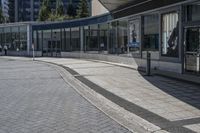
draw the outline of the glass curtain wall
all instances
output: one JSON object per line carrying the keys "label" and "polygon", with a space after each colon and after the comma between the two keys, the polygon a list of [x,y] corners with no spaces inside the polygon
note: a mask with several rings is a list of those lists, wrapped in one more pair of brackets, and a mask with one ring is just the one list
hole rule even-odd
{"label": "glass curtain wall", "polygon": [[132,55],[134,57],[139,57],[140,55],[140,48],[141,44],[140,35],[140,20],[138,19],[133,19],[135,20],[131,20],[129,21],[128,30],[129,34],[128,45],[128,50]]}
{"label": "glass curtain wall", "polygon": [[64,45],[64,51],[69,51],[67,52],[71,51],[71,32],[70,28],[66,28],[65,31],[66,43]]}
{"label": "glass curtain wall", "polygon": [[66,34],[65,29],[61,29],[61,47],[60,51],[65,51],[66,38]]}
{"label": "glass curtain wall", "polygon": [[120,53],[123,54],[127,52],[127,46],[128,42],[127,29],[128,22],[125,20],[122,20],[118,21],[118,38],[117,36],[118,40],[118,48]]}
{"label": "glass curtain wall", "polygon": [[42,51],[43,55],[47,56],[50,55],[52,46],[51,47],[52,39],[52,34],[51,30],[43,30],[43,40],[42,38],[43,42]]}
{"label": "glass curtain wall", "polygon": [[22,26],[19,28],[20,36],[20,41],[19,50],[22,51],[26,51],[27,49],[27,26]]}
{"label": "glass curtain wall", "polygon": [[84,26],[84,51],[88,51],[89,49],[90,35],[90,29],[89,31],[90,27],[88,26]]}
{"label": "glass curtain wall", "polygon": [[78,27],[73,27],[75,28],[71,28],[71,50],[74,51],[80,51],[80,28]]}
{"label": "glass curtain wall", "polygon": [[5,45],[7,45],[9,51],[10,50],[15,50],[13,49],[12,49],[11,42],[12,44],[11,39],[11,35],[12,37],[11,32],[11,27],[8,27],[4,28],[5,39],[4,44]]}
{"label": "glass curtain wall", "polygon": [[52,36],[51,49],[52,53],[53,51],[53,57],[55,53],[56,55],[61,52],[61,29],[53,29],[52,32]]}
{"label": "glass curtain wall", "polygon": [[112,54],[116,54],[117,52],[118,47],[117,38],[117,26],[118,22],[116,21],[112,22],[109,24],[109,53]]}
{"label": "glass curtain wall", "polygon": [[12,35],[11,39],[12,37],[11,41],[12,39],[11,44],[11,49],[18,51],[19,51],[20,43],[20,38],[19,27],[12,27],[11,29]]}
{"label": "glass curtain wall", "polygon": [[90,28],[90,34],[89,45],[88,50],[91,51],[99,51],[99,30],[98,25],[91,25]]}
{"label": "glass curtain wall", "polygon": [[100,35],[100,48],[102,51],[105,50],[103,51],[107,50],[108,44],[108,24],[106,23],[101,24],[99,25]]}
{"label": "glass curtain wall", "polygon": [[200,14],[199,16],[200,12],[200,2],[194,2],[196,3],[192,3],[192,4],[187,6],[187,20],[190,21],[200,21]]}
{"label": "glass curtain wall", "polygon": [[0,46],[1,44],[0,49],[1,47],[0,52],[2,52],[3,48],[3,28],[0,28]]}
{"label": "glass curtain wall", "polygon": [[158,51],[159,49],[159,18],[158,14],[151,14],[153,15],[148,15],[143,17],[143,40],[144,38],[143,43],[143,50],[145,50]]}
{"label": "glass curtain wall", "polygon": [[172,13],[163,14],[162,17],[162,54],[163,56],[174,57],[178,57],[179,53],[178,40],[179,28],[178,17],[179,17],[177,12],[170,12]]}

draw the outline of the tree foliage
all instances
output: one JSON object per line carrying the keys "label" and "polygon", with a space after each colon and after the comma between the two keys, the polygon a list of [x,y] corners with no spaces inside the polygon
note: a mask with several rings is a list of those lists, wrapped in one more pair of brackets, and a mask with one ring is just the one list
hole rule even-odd
{"label": "tree foliage", "polygon": [[38,20],[40,21],[44,21],[48,20],[50,13],[51,13],[49,0],[43,0],[43,2],[39,12],[39,15]]}
{"label": "tree foliage", "polygon": [[78,6],[77,14],[77,18],[81,18],[88,17],[89,16],[88,5],[87,0],[81,0]]}
{"label": "tree foliage", "polygon": [[56,15],[61,16],[65,15],[64,14],[64,10],[63,1],[61,0],[56,0]]}

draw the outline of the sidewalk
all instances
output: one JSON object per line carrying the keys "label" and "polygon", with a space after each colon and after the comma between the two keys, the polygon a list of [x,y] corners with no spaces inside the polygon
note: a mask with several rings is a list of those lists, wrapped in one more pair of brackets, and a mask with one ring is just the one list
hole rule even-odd
{"label": "sidewalk", "polygon": [[[183,133],[191,133],[195,132],[200,133],[200,86],[182,82],[158,76],[149,76],[151,77],[144,76],[144,74],[134,70],[123,67],[117,66],[112,64],[93,61],[75,59],[53,58],[39,58],[36,60],[42,61],[49,62],[60,65],[72,75],[78,81],[86,85],[90,89],[95,92],[98,93],[97,97],[101,96],[108,100],[108,102],[101,104],[107,106],[117,112],[119,116],[121,116],[129,121],[130,123],[123,122],[122,118],[118,117],[113,118],[120,123],[120,118],[121,120],[122,124],[128,128],[133,128],[137,131],[137,127],[132,126],[129,124],[137,125],[143,128],[147,132],[166,133],[164,132]],[[109,113],[114,115],[114,112],[110,113],[105,111],[109,116]]]}

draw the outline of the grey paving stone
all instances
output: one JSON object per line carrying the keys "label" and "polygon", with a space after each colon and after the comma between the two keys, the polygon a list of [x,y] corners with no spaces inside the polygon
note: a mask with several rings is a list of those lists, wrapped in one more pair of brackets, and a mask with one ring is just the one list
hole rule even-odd
{"label": "grey paving stone", "polygon": [[0,60],[0,133],[84,133],[129,133],[129,131],[108,117],[103,113],[95,107],[88,102],[71,88],[68,84],[65,83],[57,72],[52,68],[45,65],[40,64],[26,61],[4,60]]}

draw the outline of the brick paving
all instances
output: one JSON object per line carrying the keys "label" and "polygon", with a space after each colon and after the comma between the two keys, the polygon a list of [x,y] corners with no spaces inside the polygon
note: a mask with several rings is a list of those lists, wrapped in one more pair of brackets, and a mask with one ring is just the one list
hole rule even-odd
{"label": "brick paving", "polygon": [[87,101],[72,89],[68,84],[64,82],[60,75],[52,68],[42,64],[25,61],[14,60],[0,59],[0,133],[129,133],[130,131],[120,125],[111,119]]}

